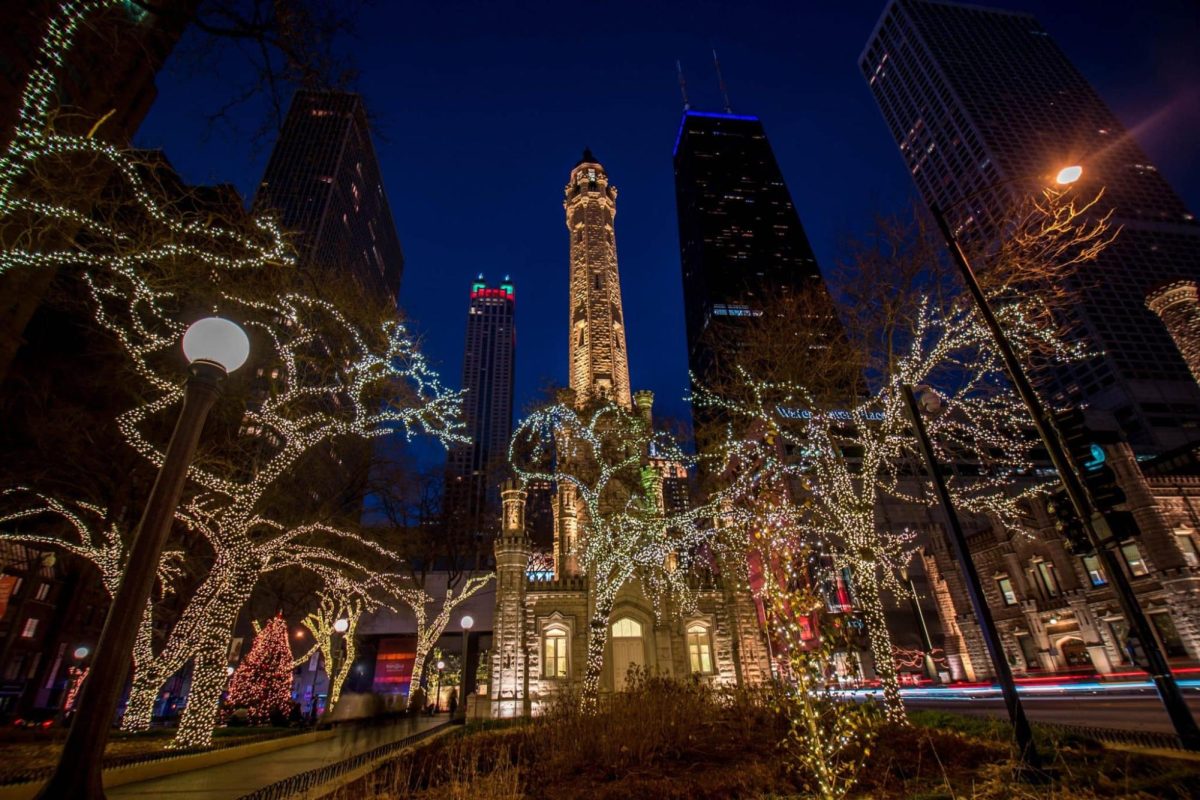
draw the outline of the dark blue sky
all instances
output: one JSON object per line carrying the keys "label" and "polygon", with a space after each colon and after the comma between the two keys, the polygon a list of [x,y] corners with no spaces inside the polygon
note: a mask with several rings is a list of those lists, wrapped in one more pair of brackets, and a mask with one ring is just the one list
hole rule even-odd
{"label": "dark blue sky", "polygon": [[[363,11],[352,47],[362,75],[358,84],[377,123],[376,148],[407,261],[400,301],[425,337],[425,349],[452,386],[460,382],[468,283],[481,270],[494,281],[509,273],[516,283],[518,336],[517,409],[521,409],[546,381],[566,383],[568,245],[561,204],[563,184],[585,145],[591,146],[618,188],[617,241],[634,387],[655,390],[660,413],[685,416],[686,363],[671,154],[681,110],[674,60],[682,59],[694,108],[720,110],[710,48],[717,47],[735,111],[761,116],[821,265],[833,265],[845,239],[869,228],[873,215],[901,211],[913,195],[912,184],[855,64],[884,0],[833,2],[476,2],[404,3],[381,0]],[[1034,12],[1121,118],[1194,211],[1200,208],[1200,10],[1194,0],[1141,0],[1137,3],[1088,0],[996,0],[992,5]],[[268,150],[249,144],[257,110],[248,110],[241,129],[206,126],[204,116],[229,98],[228,73],[240,66],[232,59],[190,76],[170,66],[160,78],[160,97],[138,136],[139,145],[162,148],[190,182],[234,182],[249,198],[262,173]]]}

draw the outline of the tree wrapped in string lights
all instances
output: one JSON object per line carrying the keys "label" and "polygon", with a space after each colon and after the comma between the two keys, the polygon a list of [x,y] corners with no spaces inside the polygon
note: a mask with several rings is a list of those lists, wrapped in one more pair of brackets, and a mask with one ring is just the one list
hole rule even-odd
{"label": "tree wrapped in string lights", "polygon": [[593,608],[588,630],[587,660],[581,698],[585,709],[595,707],[613,606],[618,590],[636,580],[661,615],[668,604],[686,610],[694,605],[694,567],[708,566],[722,530],[714,523],[720,508],[720,497],[684,511],[668,509],[662,498],[662,478],[650,457],[688,467],[697,463],[670,434],[654,430],[648,418],[610,402],[602,402],[580,410],[560,402],[537,411],[525,418],[514,433],[509,452],[510,463],[522,482],[551,481],[562,491],[572,491],[578,500],[579,532],[573,555],[590,580]]}
{"label": "tree wrapped in string lights", "polygon": [[[409,700],[411,700],[417,688],[421,686],[428,657],[448,626],[454,610],[488,584],[494,578],[491,573],[469,576],[456,594],[455,587],[448,587],[440,601],[428,593],[423,585],[399,589],[395,594],[413,613],[416,623],[416,650],[410,684]],[[430,618],[430,607],[436,608],[436,613]]]}
{"label": "tree wrapped in string lights", "polygon": [[276,615],[257,633],[249,653],[239,664],[229,684],[228,701],[231,708],[246,708],[251,724],[262,724],[286,719],[291,709],[291,691],[293,680],[293,659],[289,641],[287,624],[281,615]]}
{"label": "tree wrapped in string lights", "polygon": [[[328,710],[335,706],[352,667],[356,653],[356,629],[363,614],[383,607],[393,608],[388,600],[401,591],[399,577],[383,574],[371,575],[364,583],[351,583],[341,578],[328,584],[318,595],[318,606],[306,615],[302,623],[312,633],[314,645],[306,654],[294,661],[296,665],[305,662],[315,653],[320,653],[325,665],[329,683]],[[339,636],[342,641],[343,652],[340,662],[335,656]]]}
{"label": "tree wrapped in string lights", "polygon": [[[941,246],[920,225],[883,224],[874,239],[858,249],[839,286],[848,300],[846,328],[795,325],[797,320],[829,320],[834,309],[822,289],[786,298],[739,333],[739,359],[717,385],[698,387],[695,400],[726,421],[724,440],[705,445],[725,460],[733,511],[752,527],[759,512],[754,506],[765,486],[785,521],[774,534],[790,537],[794,553],[821,544],[838,565],[851,568],[856,603],[865,625],[889,720],[905,723],[892,645],[883,610],[884,593],[903,598],[907,590],[896,576],[914,552],[916,531],[889,525],[879,512],[886,499],[930,505],[935,500],[924,488],[902,386],[934,386],[944,410],[928,424],[943,463],[966,466],[950,482],[955,502],[963,511],[989,515],[1016,530],[1021,501],[1043,490],[1047,479],[1034,472],[1034,443],[1024,407],[1010,387],[986,329],[941,267]],[[1025,358],[1050,367],[1086,357],[1088,349],[1058,324],[1054,306],[1068,269],[1093,259],[1111,239],[1106,220],[1085,221],[1092,202],[1079,204],[1062,191],[1041,196],[990,263],[989,287],[1006,330]],[[1040,280],[1048,288],[1039,294],[1027,290]]]}
{"label": "tree wrapped in string lights", "polygon": [[[128,532],[115,522],[107,519],[104,510],[95,504],[81,501],[65,502],[26,487],[17,487],[0,491],[0,501],[7,510],[0,514],[0,539],[29,547],[64,551],[93,565],[97,571],[106,594],[111,598],[119,585],[127,555]],[[158,571],[159,600],[170,596],[183,572],[184,552],[173,549],[164,552],[160,560]],[[139,626],[133,654],[134,673],[153,660],[153,599],[148,605]],[[22,523],[54,531],[67,531],[63,535],[17,530]]]}
{"label": "tree wrapped in string lights", "polygon": [[[461,440],[460,395],[443,390],[401,323],[389,319],[373,330],[355,325],[331,304],[292,293],[269,303],[223,298],[264,351],[257,380],[247,390],[248,399],[230,419],[229,449],[200,457],[189,474],[200,493],[178,513],[187,530],[204,538],[214,553],[214,563],[150,670],[135,685],[131,708],[139,712],[132,726],[149,722],[142,710],[160,683],[191,660],[193,667],[192,693],[175,741],[182,747],[206,743],[209,739],[224,678],[224,655],[234,622],[262,573],[294,566],[314,571],[330,584],[342,579],[364,581],[392,559],[390,552],[360,534],[328,524],[303,521],[317,509],[292,509],[298,520],[282,520],[261,510],[277,496],[280,482],[315,459],[336,459],[340,442],[377,438],[401,431],[410,437],[423,432],[445,442]],[[156,332],[173,326],[149,296],[110,310],[111,292],[96,286],[98,320],[121,338],[147,382],[162,394],[127,412],[117,421],[128,442],[154,464],[162,462],[162,446],[145,432],[177,400],[181,382],[169,380],[157,366],[174,337]]]}
{"label": "tree wrapped in string lights", "polygon": [[[261,574],[290,567],[312,570],[329,583],[347,579],[365,581],[391,559],[391,552],[353,531],[303,519],[322,512],[318,508],[294,507],[288,519],[263,512],[279,498],[280,481],[313,463],[337,462],[338,445],[402,432],[410,437],[422,432],[444,441],[460,441],[459,395],[443,390],[401,323],[389,318],[373,328],[357,325],[328,303],[289,293],[267,304],[226,296],[221,301],[256,337],[262,368],[242,397],[229,397],[225,437],[198,458],[189,475],[199,492],[177,512],[182,527],[203,539],[213,553],[211,569],[191,597],[161,649],[147,657],[142,648],[124,723],[128,730],[148,727],[154,697],[163,682],[190,662],[193,672],[191,695],[176,738],[176,746],[191,747],[208,743],[225,680],[225,658],[233,626]],[[162,462],[161,419],[179,401],[183,383],[173,351],[182,332],[173,309],[177,297],[154,290],[137,276],[111,273],[107,281],[84,277],[93,294],[97,322],[116,336],[149,388],[150,399],[122,414],[116,422],[129,443],[156,466]]]}
{"label": "tree wrapped in string lights", "polygon": [[[296,294],[286,272],[293,259],[285,236],[268,216],[247,216],[232,192],[186,190],[160,158],[115,147],[95,136],[103,120],[81,135],[54,126],[55,82],[76,34],[92,14],[124,6],[122,0],[66,2],[52,18],[24,95],[16,133],[0,160],[0,272],[69,269],[79,278],[98,325],[130,360],[145,398],[118,416],[117,426],[128,445],[159,468],[171,411],[181,401],[184,376],[177,349],[186,321],[217,309],[237,318],[255,339],[256,377],[239,376],[208,426],[220,429],[189,472],[192,490],[177,516],[179,527],[204,540],[213,562],[160,649],[139,640],[137,670],[124,724],[133,730],[147,726],[158,686],[190,661],[193,669],[192,692],[176,742],[188,747],[207,743],[224,682],[225,656],[235,619],[262,573],[292,567],[313,570],[326,580],[363,579],[389,558],[387,551],[357,533],[320,522],[331,514],[318,497],[302,504],[281,485],[302,470],[308,479],[318,467],[334,472],[353,458],[354,443],[399,432],[459,441],[459,397],[442,389],[401,322],[350,301],[353,321],[331,303]],[[106,524],[92,532],[91,556],[110,577],[120,561],[120,535]]]}

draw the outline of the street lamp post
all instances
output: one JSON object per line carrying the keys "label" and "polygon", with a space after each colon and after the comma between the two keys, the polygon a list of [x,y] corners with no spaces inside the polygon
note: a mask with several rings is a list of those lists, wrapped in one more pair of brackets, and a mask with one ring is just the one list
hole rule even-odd
{"label": "street lamp post", "polygon": [[938,495],[939,501],[946,518],[949,540],[963,576],[965,587],[981,630],[985,645],[1001,690],[1013,729],[1021,762],[1034,770],[1040,770],[1040,758],[1033,739],[1032,731],[1025,713],[989,607],[986,600],[978,573],[970,554],[965,536],[940,469],[919,407],[911,386],[904,384],[902,389],[926,465]]}
{"label": "street lamp post", "polygon": [[240,367],[249,356],[249,342],[244,331],[234,323],[216,316],[195,321],[184,334],[182,348],[190,366],[180,413],[141,519],[133,535],[123,577],[114,596],[90,666],[91,680],[85,681],[78,703],[78,709],[54,773],[37,796],[41,800],[64,798],[96,799],[104,797],[101,776],[103,755],[129,667],[138,626],[152,589],[163,547],[169,533],[203,426],[208,414],[219,395],[226,375]]}
{"label": "street lamp post", "polygon": [[[1148,619],[1142,610],[1115,550],[1112,530],[1103,513],[1097,509],[1060,440],[1054,421],[1039,399],[1004,331],[991,309],[960,242],[951,230],[941,208],[932,205],[931,211],[953,259],[974,302],[989,331],[1015,389],[1026,406],[1060,480],[1080,518],[1090,543],[1100,557],[1122,611],[1143,647],[1149,673],[1182,746],[1191,751],[1200,750],[1200,729],[1185,701]],[[1073,184],[1083,173],[1079,166],[1071,166],[1060,170],[1055,179],[1060,184]]]}
{"label": "street lamp post", "polygon": [[443,671],[446,665],[444,661],[440,660],[436,664],[438,671],[438,678],[434,708],[435,713],[440,713],[440,690]]}
{"label": "street lamp post", "polygon": [[469,615],[464,615],[461,620],[461,624],[463,637],[461,662],[460,701],[464,716],[466,715],[467,679],[468,674],[467,665],[467,660],[469,636],[469,631],[473,627],[474,621],[473,617]]}
{"label": "street lamp post", "polygon": [[900,571],[901,578],[906,584],[909,591],[911,608],[919,623],[920,629],[923,653],[923,664],[925,673],[935,685],[941,682],[936,663],[933,656],[933,645],[923,612],[920,605],[915,586],[907,567],[902,567]]}

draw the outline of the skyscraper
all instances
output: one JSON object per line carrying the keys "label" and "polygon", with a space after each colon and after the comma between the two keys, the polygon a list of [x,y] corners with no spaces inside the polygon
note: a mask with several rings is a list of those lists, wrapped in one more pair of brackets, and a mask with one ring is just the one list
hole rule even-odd
{"label": "skyscraper", "polygon": [[569,385],[580,404],[594,398],[608,398],[627,408],[632,408],[628,359],[616,253],[614,224],[617,189],[610,184],[606,172],[588,148],[572,171],[565,192],[566,223],[570,234],[570,302]]}
{"label": "skyscraper", "polygon": [[255,199],[255,208],[276,208],[284,228],[299,232],[300,269],[314,270],[323,280],[333,276],[352,279],[370,296],[395,302],[403,274],[404,259],[383,184],[361,97],[352,93],[299,91],[294,98]]}
{"label": "skyscraper", "polygon": [[467,434],[471,439],[471,444],[452,447],[448,456],[447,482],[444,503],[448,523],[476,533],[494,525],[499,513],[499,486],[512,432],[516,338],[514,286],[507,275],[498,288],[490,287],[481,274],[471,286],[466,328],[462,386],[466,391],[463,406]]}
{"label": "skyscraper", "polygon": [[1062,166],[1080,163],[1085,171],[1076,191],[1089,196],[1104,187],[1101,211],[1114,210],[1113,224],[1123,228],[1115,244],[1082,270],[1076,307],[1080,330],[1102,354],[1056,374],[1056,389],[1062,397],[1084,402],[1117,422],[1137,450],[1154,452],[1200,438],[1200,390],[1162,322],[1145,306],[1146,295],[1167,280],[1200,278],[1200,225],[1079,71],[1073,66],[1033,16],[933,0],[890,0],[860,58],[860,68],[925,202],[945,210],[949,224],[963,236],[985,242],[997,236],[999,220],[1019,197],[1033,192]]}
{"label": "skyscraper", "polygon": [[[771,295],[800,291],[822,280],[816,260],[760,119],[754,116],[684,110],[674,149],[674,169],[689,367],[702,382],[708,381],[732,353],[724,352],[737,337],[737,329],[761,313]],[[836,319],[831,302],[828,322]]]}

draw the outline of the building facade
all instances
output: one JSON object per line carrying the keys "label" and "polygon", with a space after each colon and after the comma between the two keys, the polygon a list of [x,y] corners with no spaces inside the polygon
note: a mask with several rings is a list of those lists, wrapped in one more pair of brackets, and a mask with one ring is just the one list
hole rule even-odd
{"label": "building facade", "polygon": [[[505,717],[536,713],[555,695],[581,690],[585,673],[589,622],[594,601],[594,583],[578,564],[576,545],[582,530],[582,505],[568,486],[551,487],[549,499],[553,514],[553,549],[548,560],[534,548],[526,515],[529,498],[526,489],[507,481],[502,491],[502,529],[495,542],[496,586],[489,693],[491,715]],[[768,676],[768,655],[751,596],[716,584],[701,587],[694,610],[664,609],[660,615],[636,581],[619,589],[612,609],[600,691],[621,691],[631,667],[639,666],[659,674],[681,677],[699,673],[705,680],[728,685],[759,682]],[[571,173],[564,201],[570,239],[570,391],[563,395],[580,406],[605,398],[650,418],[653,395],[649,392],[631,392],[616,260],[614,220],[616,193],[603,167],[588,150]],[[659,473],[664,503],[685,503],[686,475],[665,461]]]}
{"label": "building facade", "polygon": [[446,483],[443,506],[448,525],[466,528],[475,534],[494,528],[499,517],[499,487],[511,437],[516,343],[514,284],[506,277],[499,287],[490,287],[481,274],[471,287],[466,327],[462,387],[466,391],[462,410],[471,444],[452,447],[448,454]]}
{"label": "building facade", "polygon": [[[1097,556],[1069,553],[1040,502],[1031,508],[1026,527],[1017,531],[990,526],[969,536],[969,546],[1013,672],[1023,676],[1074,671],[1104,675],[1136,668],[1137,650],[1130,654],[1127,625]],[[1125,506],[1134,516],[1141,534],[1120,544],[1121,560],[1166,656],[1179,666],[1200,662],[1200,447],[1183,448],[1139,464],[1128,444],[1107,445],[1106,460],[1111,464],[1128,499]],[[975,680],[994,677],[960,574],[943,536],[930,536],[921,556],[933,587],[951,673],[956,679]]]}
{"label": "building facade", "polygon": [[[773,295],[824,286],[816,260],[760,119],[754,116],[694,111],[685,109],[674,149],[674,170],[689,368],[702,383],[710,381],[726,359],[735,354],[738,328],[760,314]],[[837,328],[835,308],[830,300],[828,311],[811,324]]]}
{"label": "building facade", "polygon": [[964,240],[984,245],[998,236],[1003,218],[1016,202],[1049,184],[1060,167],[1081,164],[1084,174],[1072,190],[1087,198],[1105,190],[1095,213],[1113,212],[1112,225],[1122,227],[1116,242],[1077,275],[1078,301],[1072,310],[1078,330],[1104,356],[1082,361],[1053,375],[1056,391],[1064,401],[1085,402],[1098,413],[1092,425],[1120,428],[1140,454],[1160,453],[1200,438],[1200,391],[1164,326],[1143,304],[1147,293],[1164,281],[1200,278],[1200,225],[1080,72],[1071,63],[1033,16],[935,0],[889,0],[860,58],[860,68],[926,204],[943,210],[951,228]]}
{"label": "building facade", "polygon": [[284,228],[298,234],[299,267],[321,281],[331,277],[352,282],[370,297],[395,304],[405,262],[368,127],[364,105],[359,95],[341,92],[297,91],[253,202],[256,210],[275,209]]}

